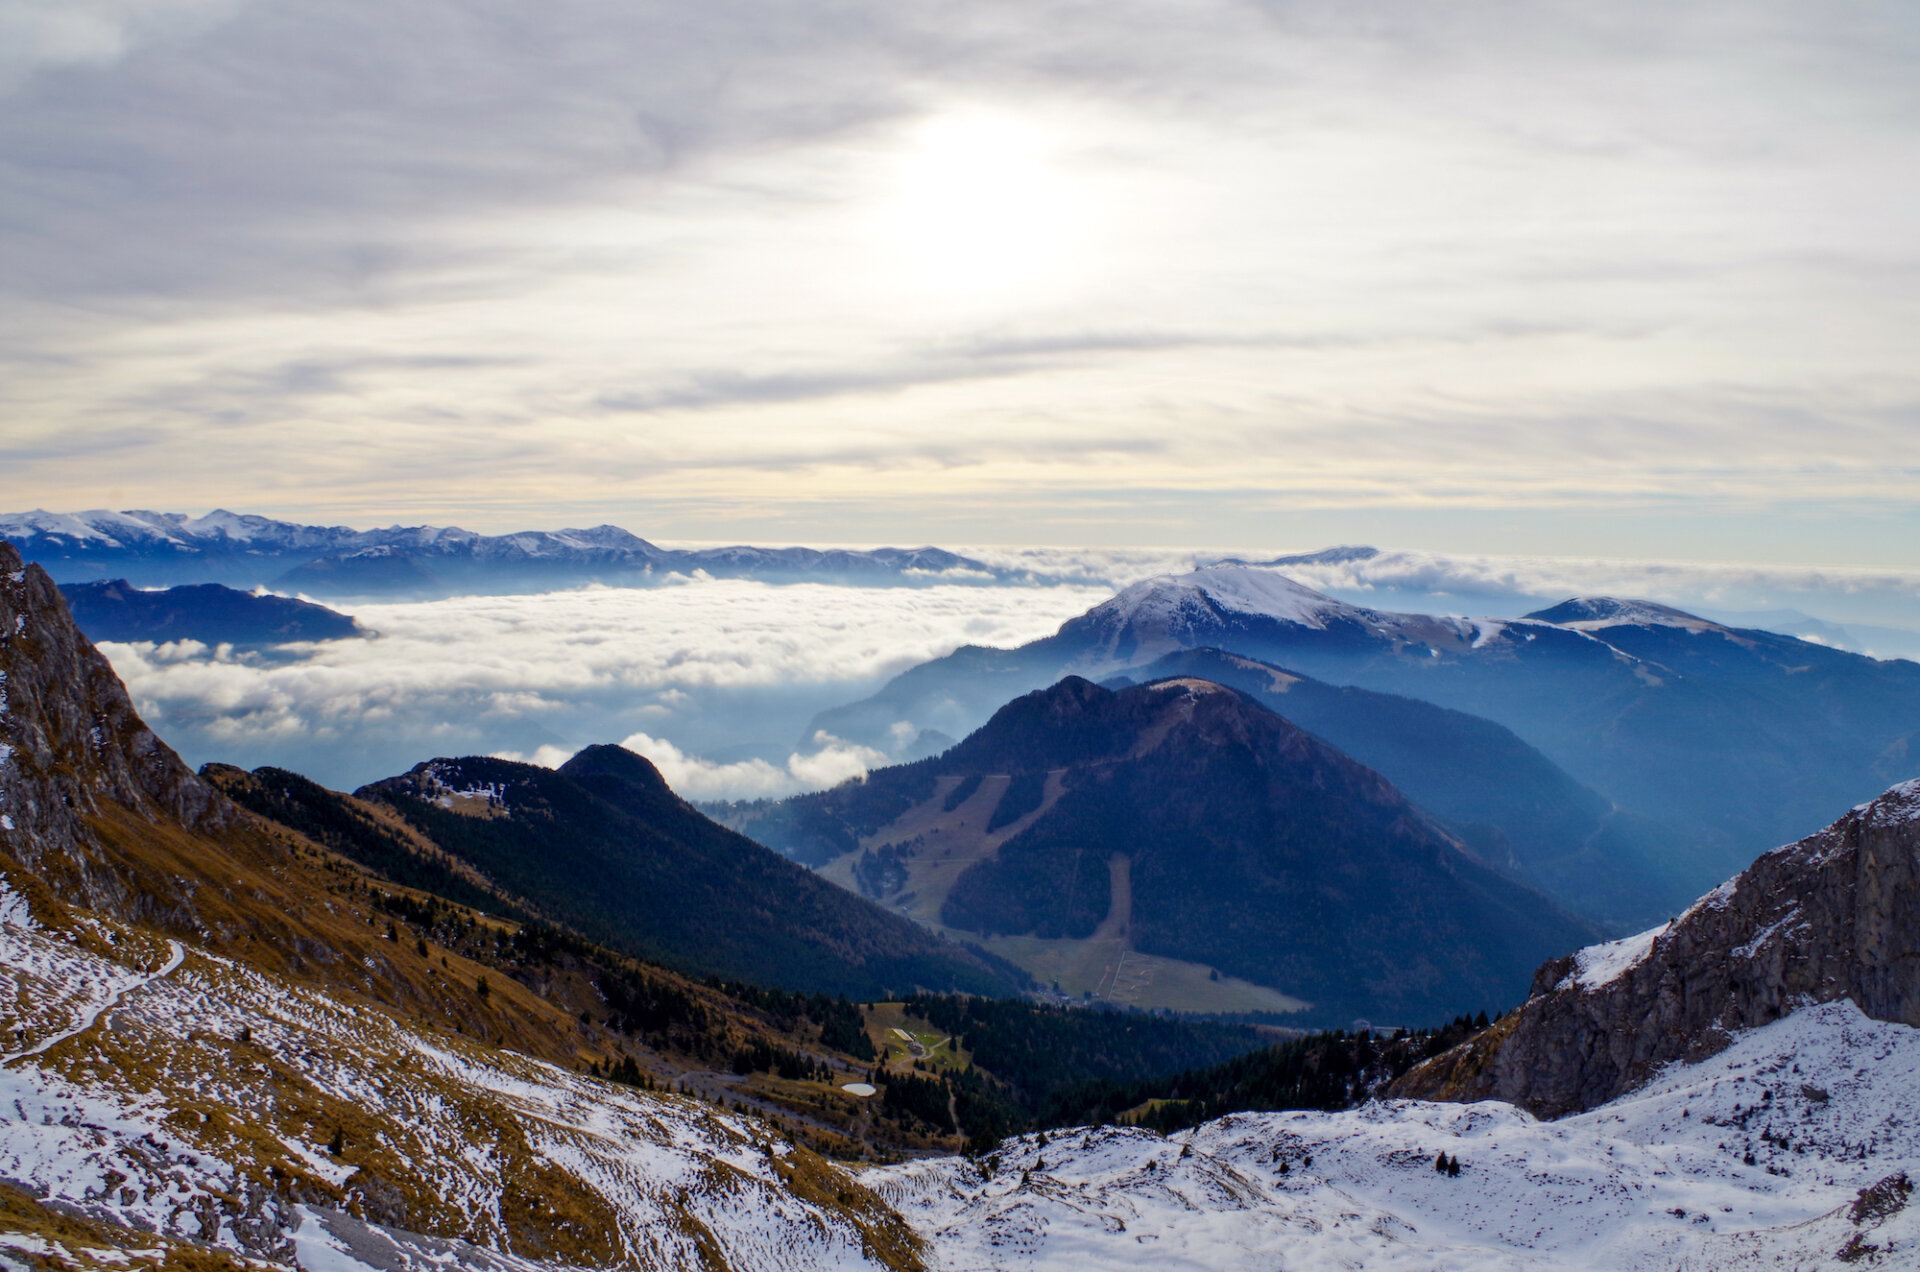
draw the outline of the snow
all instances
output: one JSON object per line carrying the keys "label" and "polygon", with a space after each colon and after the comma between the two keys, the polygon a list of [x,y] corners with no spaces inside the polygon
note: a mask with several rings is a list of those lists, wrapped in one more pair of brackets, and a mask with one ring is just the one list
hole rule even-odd
{"label": "snow", "polygon": [[[209,1241],[239,1252],[234,1206],[250,1204],[269,1227],[291,1232],[303,1266],[357,1272],[375,1250],[382,1268],[555,1269],[450,1240],[457,1236],[489,1248],[506,1239],[505,1200],[529,1157],[572,1176],[604,1202],[622,1267],[666,1269],[700,1264],[694,1230],[738,1272],[818,1272],[873,1267],[859,1230],[840,1213],[801,1198],[780,1180],[765,1128],[696,1101],[624,1088],[288,985],[238,964],[99,919],[80,919],[77,931],[23,926],[7,891],[0,900],[0,1011],[13,1054],[0,1058],[0,1174],[56,1204],[166,1237]],[[370,1133],[394,1169],[421,1183],[429,1213],[414,1213],[449,1239],[385,1232],[329,1212],[288,1211],[254,1184],[271,1167],[350,1200],[355,1188],[356,1135]],[[355,1109],[357,1126],[339,1159],[323,1150],[341,1105]]]}
{"label": "snow", "polygon": [[1202,568],[1185,575],[1165,575],[1135,583],[1091,613],[1127,626],[1176,624],[1218,609],[1230,613],[1265,617],[1313,628],[1324,628],[1328,617],[1355,609],[1296,583],[1276,571],[1249,566],[1225,565]]}
{"label": "snow", "polygon": [[[1094,1272],[1100,1269],[1341,1268],[1555,1272],[1719,1267],[1754,1250],[1804,1249],[1803,1268],[1822,1266],[1854,1232],[1889,1251],[1896,1267],[1920,1266],[1920,1205],[1866,1231],[1837,1215],[1864,1187],[1901,1170],[1920,1177],[1920,1030],[1872,1020],[1845,1001],[1813,1007],[1736,1038],[1726,1052],[1697,1064],[1670,1067],[1639,1091],[1585,1115],[1545,1124],[1508,1105],[1383,1102],[1340,1113],[1238,1114],[1168,1138],[1130,1127],[1058,1132],[1045,1147],[1032,1136],[1002,1144],[991,1180],[973,1163],[945,1158],[874,1169],[864,1178],[932,1240],[935,1268]],[[1463,1162],[1458,1179],[1433,1169],[1441,1151]]]}
{"label": "snow", "polygon": [[1910,821],[1920,821],[1920,779],[1913,779],[1894,786],[1859,811],[1867,811],[1872,822],[1884,826],[1891,826]]}
{"label": "snow", "polygon": [[1592,632],[1618,626],[1667,627],[1696,632],[1727,630],[1722,625],[1659,603],[1602,596],[1573,599],[1552,607],[1552,611],[1566,610],[1580,616],[1555,620],[1555,625],[1578,631]]}
{"label": "snow", "polygon": [[1644,932],[1614,941],[1583,948],[1576,952],[1574,968],[1557,988],[1569,988],[1575,985],[1591,988],[1610,983],[1645,959],[1652,949],[1655,941],[1671,925],[1663,924]]}
{"label": "snow", "polygon": [[1507,624],[1499,620],[1489,619],[1472,620],[1472,632],[1471,648],[1478,650],[1484,648],[1491,642],[1501,637],[1506,630]]}

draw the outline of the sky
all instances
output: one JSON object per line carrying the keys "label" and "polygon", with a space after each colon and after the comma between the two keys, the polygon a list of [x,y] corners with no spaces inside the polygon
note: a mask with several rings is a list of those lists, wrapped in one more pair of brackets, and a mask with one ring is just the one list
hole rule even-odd
{"label": "sky", "polygon": [[1436,551],[1900,568],[1920,560],[1920,10],[1899,0],[1568,3],[1220,0],[1064,2],[637,0],[0,0],[0,507],[238,509],[346,524],[449,522],[487,531],[609,522],[667,541],[1122,545],[1383,543]]}

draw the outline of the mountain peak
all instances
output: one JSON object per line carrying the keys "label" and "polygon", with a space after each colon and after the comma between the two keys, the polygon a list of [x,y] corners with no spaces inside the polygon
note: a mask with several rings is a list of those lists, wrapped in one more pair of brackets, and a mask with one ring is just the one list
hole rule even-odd
{"label": "mountain peak", "polygon": [[558,772],[577,781],[588,782],[592,779],[609,779],[626,788],[643,792],[652,797],[680,802],[652,762],[643,756],[616,744],[596,744],[584,748],[559,767]]}
{"label": "mountain peak", "polygon": [[1720,630],[1721,625],[1658,602],[1637,599],[1597,596],[1570,598],[1551,607],[1523,615],[1524,619],[1549,623],[1576,630],[1590,631],[1619,626],[1675,627],[1690,630]]}

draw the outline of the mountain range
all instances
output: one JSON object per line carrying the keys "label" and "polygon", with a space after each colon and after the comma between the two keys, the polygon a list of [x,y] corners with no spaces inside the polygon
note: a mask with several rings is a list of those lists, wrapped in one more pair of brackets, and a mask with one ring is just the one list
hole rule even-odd
{"label": "mountain range", "polygon": [[[945,994],[874,1005],[677,971],[594,943],[486,872],[488,836],[431,838],[441,819],[519,830],[534,859],[614,814],[666,831],[701,824],[654,785],[637,758],[599,751],[549,789],[525,775],[446,784],[431,765],[351,796],[273,770],[191,772],[146,725],[45,574],[0,548],[0,1102],[0,1257],[8,1267],[543,1272],[601,1269],[1105,1269],[1290,1265],[1462,1270],[1910,1268],[1920,1250],[1920,1029],[1913,935],[1920,906],[1920,785],[1902,783],[1725,883],[1660,930],[1548,958],[1523,1004],[1498,1018],[1388,1039],[1357,1029],[1257,1046],[1247,1029]],[[1372,809],[1392,840],[1448,862],[1471,851],[1372,774],[1231,687],[1179,676],[1112,689],[1077,680],[1007,705],[1009,728],[955,748],[984,775],[917,805],[942,817],[978,800],[1033,828],[1101,781],[1123,818],[1104,842],[1164,854],[1186,798],[1161,762],[1237,765],[1254,795],[1223,805],[1229,825],[1261,794]],[[1046,1071],[1056,1096],[1073,1084],[1141,1095],[1093,1124],[1049,1119],[1017,1086]],[[1125,799],[1136,773],[1175,796],[1162,811]],[[607,840],[578,846],[590,870],[626,871]],[[1069,917],[1078,903],[1013,897]],[[691,909],[711,896],[668,886]]]}
{"label": "mountain range", "polygon": [[1611,598],[1581,598],[1517,619],[1473,619],[1390,613],[1347,604],[1302,587],[1269,567],[1226,565],[1139,582],[1039,640],[1009,651],[969,646],[901,673],[871,698],[820,714],[807,730],[874,746],[923,728],[959,736],[986,719],[1001,701],[1075,673],[1097,680],[1137,671],[1172,653],[1210,647],[1332,684],[1415,698],[1504,727],[1661,843],[1662,902],[1675,906],[1768,848],[1820,825],[1828,809],[1856,802],[1902,776],[1920,745],[1920,663],[1870,658],[1763,631],[1731,628],[1663,606]]}
{"label": "mountain range", "polygon": [[122,578],[142,587],[214,582],[245,589],[263,586],[327,597],[420,598],[479,592],[542,591],[591,583],[638,587],[698,571],[714,577],[888,585],[1001,581],[1004,575],[977,561],[932,547],[859,550],[736,546],[685,550],[662,548],[615,526],[485,535],[455,527],[415,526],[359,530],[347,527],[305,525],[218,510],[199,517],[151,511],[56,513],[37,511],[0,515],[0,536],[13,542],[27,561],[41,564],[60,583]]}

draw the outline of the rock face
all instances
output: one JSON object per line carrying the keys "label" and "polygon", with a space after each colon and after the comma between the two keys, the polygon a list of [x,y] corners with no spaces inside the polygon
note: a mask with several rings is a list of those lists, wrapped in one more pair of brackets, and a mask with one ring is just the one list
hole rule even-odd
{"label": "rock face", "polygon": [[170,822],[201,831],[221,829],[235,816],[228,802],[193,773],[140,719],[125,689],[106,660],[78,630],[57,587],[40,567],[25,565],[11,544],[0,541],[0,849],[58,886],[76,888],[75,901],[116,912],[125,911],[126,885],[100,850],[89,822],[104,816]]}
{"label": "rock face", "polygon": [[1481,1035],[1409,1073],[1394,1086],[1392,1094],[1417,1098],[1510,1101],[1545,1117],[1590,1109],[1640,1085],[1665,1063],[1703,1059],[1725,1048],[1733,1032],[1767,1024],[1804,1005],[1847,998],[1873,1018],[1920,1027],[1920,779],[1892,788],[1815,835],[1767,854],[1663,928],[1553,960],[1537,971],[1529,1001]]}

